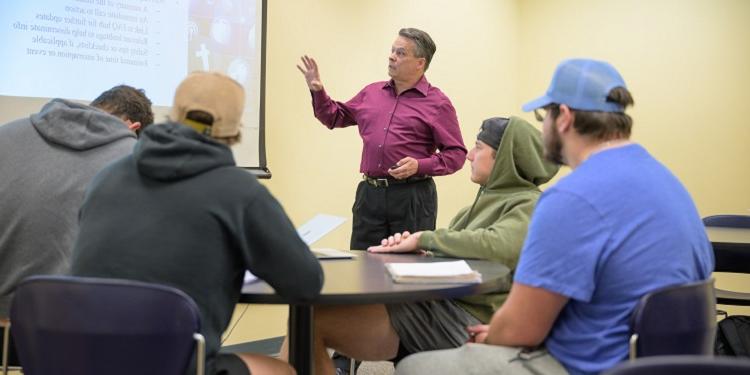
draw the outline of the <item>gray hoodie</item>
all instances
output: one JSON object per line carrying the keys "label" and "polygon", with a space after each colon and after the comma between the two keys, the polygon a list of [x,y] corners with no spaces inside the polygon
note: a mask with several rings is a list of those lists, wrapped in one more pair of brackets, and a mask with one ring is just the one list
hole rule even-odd
{"label": "gray hoodie", "polygon": [[0,126],[0,317],[7,317],[14,287],[20,280],[31,275],[64,273],[68,270],[72,244],[77,231],[77,215],[87,186],[95,174],[110,162],[131,153],[135,142],[135,136],[120,119],[93,107],[59,99],[55,99],[46,104],[38,114]]}

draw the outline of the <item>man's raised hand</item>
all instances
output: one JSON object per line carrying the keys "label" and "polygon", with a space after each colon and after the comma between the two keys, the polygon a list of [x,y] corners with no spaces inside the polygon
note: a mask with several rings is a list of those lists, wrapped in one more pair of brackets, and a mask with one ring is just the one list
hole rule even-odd
{"label": "man's raised hand", "polygon": [[305,55],[301,57],[302,65],[298,64],[297,68],[301,71],[305,78],[308,86],[311,91],[319,91],[323,89],[323,85],[320,79],[320,75],[316,61],[311,57]]}

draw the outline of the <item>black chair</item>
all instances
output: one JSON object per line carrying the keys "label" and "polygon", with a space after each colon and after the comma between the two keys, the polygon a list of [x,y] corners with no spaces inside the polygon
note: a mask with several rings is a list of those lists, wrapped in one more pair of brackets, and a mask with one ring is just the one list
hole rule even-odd
{"label": "black chair", "polygon": [[665,355],[709,355],[713,353],[716,328],[715,301],[713,279],[687,284],[667,287],[650,293],[642,297],[636,306],[631,317],[630,359],[633,360],[637,357]]}
{"label": "black chair", "polygon": [[603,375],[745,375],[750,374],[750,360],[725,357],[717,357],[697,355],[677,355],[675,356],[662,356],[643,358],[630,362],[625,362],[603,373]]}
{"label": "black chair", "polygon": [[196,374],[203,375],[205,362],[205,345],[203,336],[198,333],[200,328],[199,310],[191,298],[175,288],[136,281],[65,276],[34,276],[23,281],[18,285],[11,307],[12,336],[25,374],[87,375],[91,374],[126,375],[139,374],[184,375],[195,359]]}
{"label": "black chair", "polygon": [[[715,259],[715,272],[720,272],[750,274],[750,252],[737,246],[714,244],[713,248]],[[703,218],[703,222],[706,227],[745,228],[750,228],[750,216],[744,215],[714,215]],[[729,305],[750,306],[750,293],[716,289],[717,304]]]}

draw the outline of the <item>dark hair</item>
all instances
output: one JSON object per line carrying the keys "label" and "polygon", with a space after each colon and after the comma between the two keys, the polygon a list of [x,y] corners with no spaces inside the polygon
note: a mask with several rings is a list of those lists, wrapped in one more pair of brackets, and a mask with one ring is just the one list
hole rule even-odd
{"label": "dark hair", "polygon": [[105,111],[115,116],[124,118],[132,122],[141,122],[141,127],[135,132],[138,134],[154,122],[154,115],[151,107],[152,103],[146,96],[144,90],[125,85],[118,85],[104,92],[92,101],[90,105]]}
{"label": "dark hair", "polygon": [[425,66],[425,71],[428,69],[433,56],[436,50],[436,46],[429,34],[421,30],[413,28],[402,28],[399,32],[399,36],[407,38],[414,42],[415,46],[415,56],[421,58],[425,58],[426,61]]}
{"label": "dark hair", "polygon": [[[573,126],[579,134],[589,136],[596,140],[603,141],[617,139],[629,139],[632,127],[632,119],[628,114],[621,112],[583,111],[572,109],[575,113],[575,120]],[[630,92],[625,87],[616,87],[609,92],[606,101],[616,103],[625,108],[633,105],[634,101]],[[550,113],[553,119],[559,115],[559,105],[555,105],[550,109]]]}

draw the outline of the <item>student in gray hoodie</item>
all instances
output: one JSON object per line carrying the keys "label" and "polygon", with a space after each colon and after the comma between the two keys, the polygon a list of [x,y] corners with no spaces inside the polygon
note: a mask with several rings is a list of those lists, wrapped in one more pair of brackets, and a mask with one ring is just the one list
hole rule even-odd
{"label": "student in gray hoodie", "polygon": [[122,85],[106,91],[89,106],[57,98],[44,105],[39,113],[0,126],[0,260],[0,322],[7,319],[15,285],[25,277],[38,274],[58,274],[67,272],[73,241],[77,232],[77,215],[83,199],[85,189],[96,173],[109,163],[130,153],[135,143],[135,134],[132,130],[152,124],[153,118],[150,101],[141,90]]}

